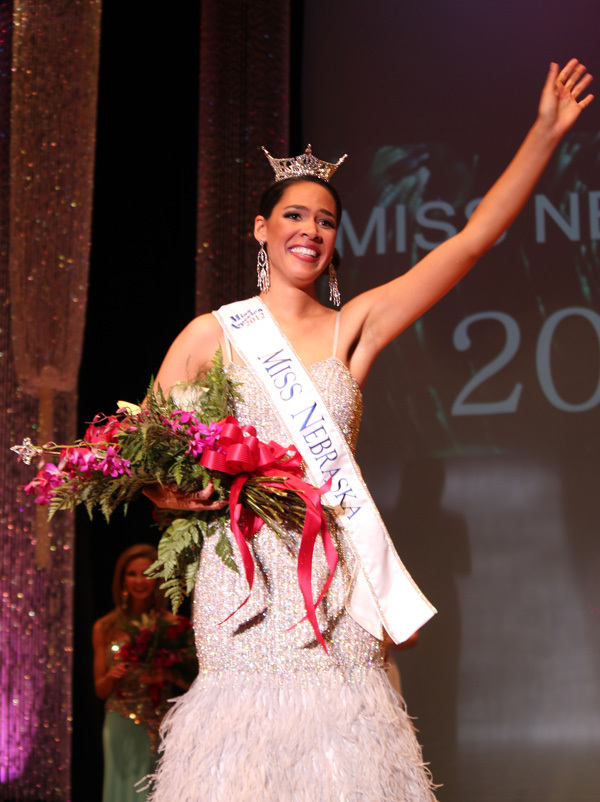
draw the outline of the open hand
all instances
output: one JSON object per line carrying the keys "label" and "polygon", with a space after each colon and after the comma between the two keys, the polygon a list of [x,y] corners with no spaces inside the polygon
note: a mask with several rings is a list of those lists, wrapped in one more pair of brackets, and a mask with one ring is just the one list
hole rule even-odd
{"label": "open hand", "polygon": [[587,71],[584,65],[580,64],[577,59],[571,59],[561,70],[556,62],[551,64],[541,97],[538,111],[539,119],[547,125],[560,137],[572,126],[580,114],[593,101],[593,94],[588,94],[579,101],[579,98],[592,81],[592,77]]}
{"label": "open hand", "polygon": [[149,485],[143,488],[142,493],[148,497],[157,507],[164,509],[171,509],[201,511],[219,510],[225,507],[228,503],[225,499],[209,500],[214,491],[214,484],[210,481],[205,488],[191,493],[187,493],[170,486],[162,486],[158,484]]}

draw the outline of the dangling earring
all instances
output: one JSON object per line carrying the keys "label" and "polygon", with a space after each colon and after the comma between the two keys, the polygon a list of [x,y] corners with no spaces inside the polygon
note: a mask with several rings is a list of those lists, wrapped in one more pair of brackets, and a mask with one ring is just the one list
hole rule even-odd
{"label": "dangling earring", "polygon": [[268,292],[270,285],[270,280],[268,256],[264,246],[264,241],[260,240],[259,244],[260,246],[257,258],[257,284],[260,291]]}
{"label": "dangling earring", "polygon": [[329,272],[329,300],[334,302],[333,303],[336,307],[340,307],[341,299],[338,283],[336,271],[333,263],[330,263],[328,268]]}
{"label": "dangling earring", "polygon": [[121,595],[121,608],[123,612],[126,612],[129,604],[129,593],[127,590],[123,589]]}

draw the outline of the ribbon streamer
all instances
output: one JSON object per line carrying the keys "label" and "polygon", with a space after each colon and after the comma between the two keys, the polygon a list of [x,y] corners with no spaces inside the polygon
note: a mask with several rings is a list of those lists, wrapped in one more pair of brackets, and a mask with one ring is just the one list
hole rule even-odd
{"label": "ribbon streamer", "polygon": [[[254,580],[254,561],[248,545],[248,540],[255,535],[264,522],[259,515],[245,506],[240,499],[244,486],[249,479],[256,476],[273,478],[264,482],[265,487],[296,493],[305,503],[305,514],[298,557],[297,573],[299,586],[305,603],[306,615],[302,620],[309,619],[318,641],[327,653],[327,648],[318,625],[316,609],[330,586],[338,560],[338,555],[328,529],[327,521],[321,503],[321,496],[330,489],[331,479],[318,489],[303,480],[302,458],[295,446],[285,448],[273,441],[267,444],[257,439],[255,427],[248,425],[240,426],[235,418],[227,417],[218,423],[221,428],[218,444],[220,451],[205,451],[199,462],[210,470],[216,470],[235,476],[229,495],[230,525],[241,555],[249,591],[248,596],[225,620],[227,620],[246,604],[250,596]],[[319,533],[322,540],[329,573],[315,604],[312,589],[312,567],[315,544]]]}

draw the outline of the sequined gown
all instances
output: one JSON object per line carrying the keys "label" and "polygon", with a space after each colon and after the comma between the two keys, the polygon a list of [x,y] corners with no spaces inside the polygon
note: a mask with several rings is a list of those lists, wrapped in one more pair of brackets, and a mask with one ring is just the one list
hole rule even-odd
{"label": "sequined gown", "polygon": [[[296,555],[265,525],[253,539],[252,546],[257,568],[250,601],[223,624],[219,624],[247,597],[247,580],[222,564],[209,540],[202,554],[195,592],[193,620],[201,672],[190,690],[178,702],[163,722],[163,753],[151,802],[316,802],[433,802],[434,798],[414,732],[401,700],[385,678],[382,644],[360,627],[345,610],[355,566],[349,546],[336,534],[340,559],[333,582],[318,612],[320,628],[327,638],[329,655],[317,644],[309,622],[290,628],[304,617],[304,606],[296,575]],[[334,357],[310,366],[312,378],[353,449],[356,441],[362,408],[361,393],[354,379],[342,362]],[[259,438],[288,444],[280,420],[250,368],[232,363],[228,369],[233,380],[239,382],[243,400],[237,404],[236,415],[241,422],[255,425]],[[318,547],[314,558],[313,587],[321,587],[328,573],[323,552]]]}

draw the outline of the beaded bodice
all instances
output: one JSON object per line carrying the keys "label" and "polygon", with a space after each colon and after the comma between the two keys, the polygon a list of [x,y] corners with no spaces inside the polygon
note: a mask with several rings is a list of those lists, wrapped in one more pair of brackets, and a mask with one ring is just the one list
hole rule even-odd
{"label": "beaded bodice", "polygon": [[[308,369],[327,407],[340,428],[353,453],[356,446],[362,414],[362,395],[356,380],[342,361],[335,357],[314,363]],[[244,399],[236,404],[236,415],[242,423],[254,425],[260,439],[265,441],[274,440],[285,446],[289,438],[279,417],[258,380],[254,376],[251,370],[243,365],[232,363],[227,368],[230,378],[241,385],[241,394]]]}
{"label": "beaded bodice", "polygon": [[[383,663],[382,645],[354,621],[346,611],[346,603],[351,590],[355,560],[342,532],[330,526],[340,558],[334,579],[325,598],[318,608],[318,621],[329,648],[329,657],[318,644],[309,622],[298,623],[306,615],[297,578],[297,535],[291,547],[264,524],[250,543],[256,565],[254,586],[249,601],[237,611],[249,592],[242,570],[239,575],[223,565],[214,552],[215,535],[205,543],[200,562],[194,601],[194,623],[201,674],[222,674],[267,673],[282,677],[290,674],[303,675],[313,682],[315,673],[341,670],[350,678]],[[354,451],[362,412],[362,397],[357,383],[344,364],[336,357],[311,365],[308,369],[327,406],[350,446]],[[237,383],[242,399],[236,403],[236,416],[241,423],[255,425],[260,440],[272,440],[288,446],[289,439],[276,412],[251,368],[231,363],[227,369],[231,378]],[[320,541],[316,546],[313,567],[313,591],[321,588],[328,574]],[[238,566],[243,565],[232,535],[228,532]]]}

